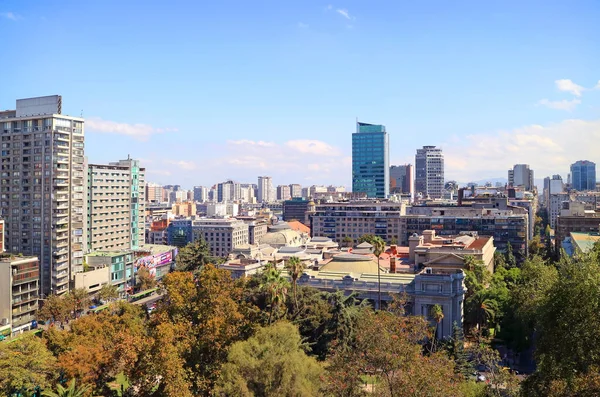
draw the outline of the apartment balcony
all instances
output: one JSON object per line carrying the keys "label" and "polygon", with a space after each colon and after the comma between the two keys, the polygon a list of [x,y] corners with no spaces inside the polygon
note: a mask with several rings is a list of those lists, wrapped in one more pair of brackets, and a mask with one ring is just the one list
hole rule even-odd
{"label": "apartment balcony", "polygon": [[54,202],[53,203],[52,208],[57,210],[62,209],[68,209],[69,207],[68,203],[57,203],[56,201]]}
{"label": "apartment balcony", "polygon": [[21,305],[32,302],[37,301],[39,297],[37,294],[38,293],[23,297],[21,296],[20,296],[12,300],[12,305]]}
{"label": "apartment balcony", "polygon": [[30,314],[28,315],[17,317],[18,318],[13,317],[13,328],[29,323],[34,320],[35,320],[35,316],[34,314]]}
{"label": "apartment balcony", "polygon": [[54,198],[55,198],[56,201],[64,202],[62,201],[68,201],[69,197],[68,194],[56,194]]}
{"label": "apartment balcony", "polygon": [[53,233],[53,240],[56,240],[55,246],[57,247],[66,246],[67,244],[66,240],[68,239],[68,233]]}
{"label": "apartment balcony", "polygon": [[55,266],[55,270],[57,271],[61,271],[68,270],[69,266],[68,262],[64,262],[59,265]]}

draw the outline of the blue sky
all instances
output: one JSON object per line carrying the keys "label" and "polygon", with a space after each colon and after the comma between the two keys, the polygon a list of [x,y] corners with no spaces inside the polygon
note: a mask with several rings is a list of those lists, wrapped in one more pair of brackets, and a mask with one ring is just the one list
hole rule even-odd
{"label": "blue sky", "polygon": [[215,2],[137,1],[0,1],[0,35],[4,40],[1,72],[0,109],[14,108],[14,99],[53,94],[63,95],[63,113],[86,117],[86,154],[92,162],[107,162],[130,156],[142,159],[150,181],[186,185],[211,185],[227,178],[254,183],[258,175],[273,175],[274,184],[351,184],[351,134],[356,120],[385,124],[389,133],[392,163],[413,163],[416,147],[439,144],[446,154],[446,178],[464,181],[506,176],[506,170],[515,163],[530,163],[538,178],[559,172],[565,179],[569,164],[581,158],[600,162],[600,7],[596,1],[402,1],[222,1]]}

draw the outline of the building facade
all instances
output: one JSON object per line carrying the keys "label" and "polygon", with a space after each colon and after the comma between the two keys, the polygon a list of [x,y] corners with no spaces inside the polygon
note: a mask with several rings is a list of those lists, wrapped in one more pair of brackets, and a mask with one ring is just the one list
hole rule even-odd
{"label": "building facade", "polygon": [[20,257],[9,254],[3,254],[0,258],[0,334],[5,336],[14,335],[22,331],[30,329],[32,321],[35,320],[35,313],[38,309],[39,289],[39,279],[40,271],[38,257]]}
{"label": "building facade", "polygon": [[194,186],[193,191],[193,196],[194,201],[202,203],[206,202],[208,199],[208,188],[207,188],[203,186]]}
{"label": "building facade", "polygon": [[297,198],[302,197],[302,186],[298,184],[290,184],[290,193],[292,198]]}
{"label": "building facade", "polygon": [[570,169],[571,177],[571,181],[572,189],[578,191],[589,191],[587,190],[596,191],[596,164],[593,162],[585,160],[580,160],[571,165]]}
{"label": "building facade", "polygon": [[84,244],[84,191],[85,181],[84,158],[84,119],[62,115],[62,96],[50,96],[17,100],[16,109],[0,112],[0,131],[2,135],[1,170],[1,214],[6,222],[6,249],[10,252],[39,257],[40,265],[40,287],[43,294],[68,292],[71,275],[82,267]]}
{"label": "building facade", "polygon": [[259,176],[258,179],[257,200],[259,203],[275,201],[273,195],[272,197],[273,187],[272,182],[272,178],[268,176]]}
{"label": "building facade", "polygon": [[309,223],[306,215],[310,205],[311,201],[304,198],[292,198],[294,199],[284,201],[283,204],[282,216],[284,221],[289,221],[296,220],[306,224]]}
{"label": "building facade", "polygon": [[291,190],[289,185],[281,185],[277,186],[277,200],[280,201],[289,200],[291,197]]}
{"label": "building facade", "polygon": [[210,245],[211,255],[218,257],[227,257],[232,250],[237,247],[244,244],[248,244],[249,240],[248,226],[245,222],[235,219],[219,219],[201,218],[192,221],[192,225],[193,241],[202,238]]}
{"label": "building facade", "polygon": [[144,217],[146,201],[145,194],[145,169],[141,168],[138,160],[127,159],[105,165],[95,164],[87,164],[86,205],[87,209],[86,228],[84,232],[86,239],[86,252],[131,249],[136,249],[145,242],[145,221]]}
{"label": "building facade", "polygon": [[393,193],[398,193],[406,195],[410,195],[411,199],[414,195],[414,175],[413,166],[410,164],[406,164],[404,165],[392,165],[390,168],[390,191]]}
{"label": "building facade", "polygon": [[434,199],[443,197],[444,183],[444,158],[442,149],[435,146],[423,146],[423,149],[418,149],[415,157],[415,194],[419,195],[423,198],[430,198]]}
{"label": "building facade", "polygon": [[529,168],[531,167],[527,164],[515,164],[512,170],[508,170],[508,185],[512,187],[523,187],[525,190],[530,191],[534,190],[535,185],[534,182],[534,171]]}
{"label": "building facade", "polygon": [[387,198],[389,195],[389,137],[384,126],[357,122],[356,132],[352,134],[352,191],[355,193],[364,193],[371,198]]}

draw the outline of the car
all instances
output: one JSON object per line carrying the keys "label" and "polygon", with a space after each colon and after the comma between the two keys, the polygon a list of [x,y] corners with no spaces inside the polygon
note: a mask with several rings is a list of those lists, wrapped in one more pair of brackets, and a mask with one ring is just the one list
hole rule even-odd
{"label": "car", "polygon": [[478,374],[476,378],[476,381],[479,382],[486,382],[486,377],[484,375],[480,374]]}

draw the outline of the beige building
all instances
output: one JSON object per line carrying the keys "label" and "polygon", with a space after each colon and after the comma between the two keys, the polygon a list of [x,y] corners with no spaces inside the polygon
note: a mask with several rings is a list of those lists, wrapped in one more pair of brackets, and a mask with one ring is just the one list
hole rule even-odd
{"label": "beige building", "polygon": [[106,165],[92,164],[87,164],[87,226],[85,231],[87,252],[100,251],[110,251],[130,249],[135,249],[144,244],[145,236],[145,169],[140,167],[139,160],[126,159]]}
{"label": "beige building", "polygon": [[421,236],[414,235],[409,238],[409,260],[418,268],[431,268],[437,271],[451,271],[465,269],[465,257],[471,257],[476,261],[480,261],[492,274],[494,271],[494,254],[496,250],[493,244],[493,237],[487,237],[479,236],[477,232],[464,232],[457,236],[450,237],[444,236],[437,236],[434,230],[425,230]]}
{"label": "beige building", "polygon": [[40,289],[43,294],[67,292],[73,273],[81,269],[84,246],[84,192],[85,180],[84,157],[84,119],[62,115],[62,96],[50,96],[16,100],[16,110],[0,111],[0,131],[2,135],[1,166],[1,214],[6,222],[6,251],[38,257],[40,262]]}
{"label": "beige building", "polygon": [[196,214],[196,206],[195,202],[191,201],[187,201],[189,202],[174,203],[172,206],[172,212],[174,216],[179,216],[186,217],[195,216]]}
{"label": "beige building", "polygon": [[39,262],[37,257],[21,257],[8,254],[3,254],[0,258],[0,335],[8,336],[31,328],[31,324],[35,317],[35,313],[38,308],[39,291]]}
{"label": "beige building", "polygon": [[233,249],[241,245],[248,244],[248,225],[240,220],[227,218],[227,219],[200,218],[192,221],[193,239],[195,241],[201,237],[209,244],[211,251],[211,255],[219,257],[227,257]]}
{"label": "beige building", "polygon": [[557,219],[557,225],[555,233],[555,242],[557,246],[562,243],[564,239],[568,237],[571,232],[598,232],[600,224],[600,212],[588,209],[587,204],[582,202],[565,202]]}

